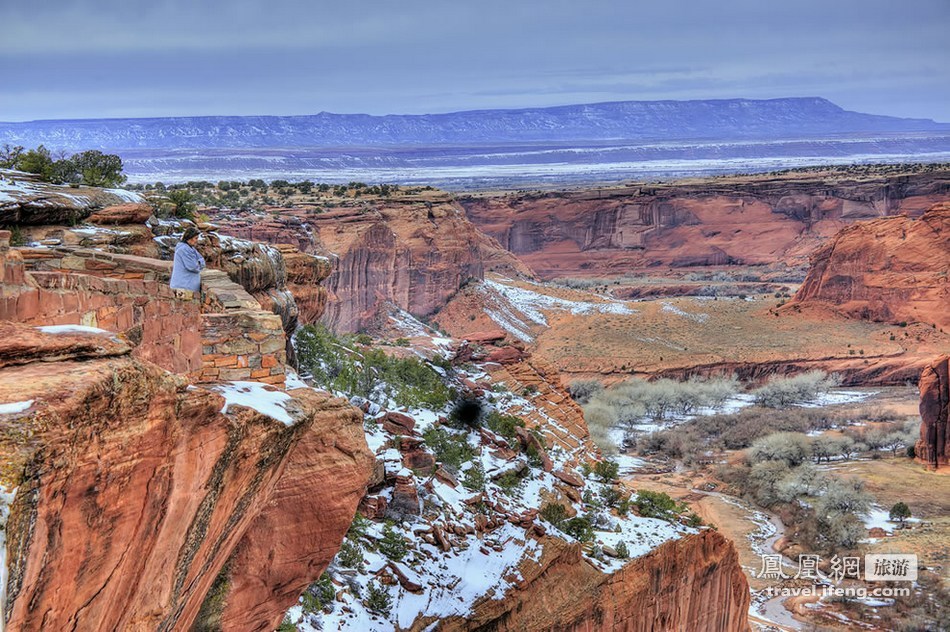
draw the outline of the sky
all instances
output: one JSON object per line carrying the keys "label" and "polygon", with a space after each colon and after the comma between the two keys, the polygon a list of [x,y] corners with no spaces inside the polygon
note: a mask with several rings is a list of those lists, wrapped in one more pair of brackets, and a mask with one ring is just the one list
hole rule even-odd
{"label": "sky", "polygon": [[283,115],[320,113],[415,114],[493,108],[515,108],[626,100],[824,97],[851,111],[950,121],[950,0],[475,0],[353,0],[334,2],[319,0],[46,0],[34,3],[0,0],[0,122],[46,119],[221,115]]}

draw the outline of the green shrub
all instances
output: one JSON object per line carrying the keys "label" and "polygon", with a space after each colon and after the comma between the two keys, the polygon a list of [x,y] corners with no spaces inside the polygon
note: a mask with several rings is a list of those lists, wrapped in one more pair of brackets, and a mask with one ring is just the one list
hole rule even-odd
{"label": "green shrub", "polygon": [[405,558],[408,552],[408,544],[405,538],[394,530],[390,525],[386,525],[383,530],[383,536],[378,543],[378,548],[381,553],[393,561],[398,562]]}
{"label": "green shrub", "polygon": [[348,348],[344,341],[336,337],[322,324],[305,326],[295,336],[299,367],[311,374],[318,385],[354,396],[371,397],[379,393],[392,398],[398,406],[441,409],[449,402],[453,394],[434,370],[424,362],[415,358],[397,358],[389,356],[379,349],[372,349],[359,352]]}
{"label": "green shrub", "polygon": [[484,470],[480,463],[475,463],[465,471],[463,478],[462,484],[465,488],[471,491],[484,491],[486,479]]}
{"label": "green shrub", "polygon": [[337,555],[337,559],[341,566],[346,568],[357,569],[361,568],[364,561],[364,553],[363,549],[359,544],[348,539],[344,539],[339,552]]}
{"label": "green shrub", "polygon": [[622,492],[616,488],[611,486],[606,488],[601,492],[601,497],[605,506],[613,508],[617,506],[622,499]]}
{"label": "green shrub", "polygon": [[581,542],[587,542],[592,541],[594,537],[593,528],[590,519],[584,516],[578,516],[566,520],[562,523],[561,530]]}
{"label": "green shrub", "polygon": [[432,426],[424,431],[423,438],[426,444],[434,454],[436,459],[452,473],[457,474],[460,470],[462,464],[471,460],[475,454],[475,450],[469,445],[466,434],[455,433],[442,428]]}
{"label": "green shrub", "polygon": [[567,509],[562,503],[547,503],[540,509],[540,517],[554,526],[560,526],[562,522],[566,519],[567,513]]}
{"label": "green shrub", "polygon": [[369,528],[372,522],[361,514],[356,513],[347,533],[346,537],[355,542],[362,538],[366,537]]}
{"label": "green shrub", "polygon": [[375,582],[368,585],[366,597],[363,602],[366,608],[371,611],[386,617],[390,614],[392,603],[392,598],[386,588]]}
{"label": "green shrub", "polygon": [[328,573],[324,572],[318,581],[309,586],[302,596],[303,603],[302,604],[304,614],[318,613],[324,611],[335,599],[335,590],[330,577]]}
{"label": "green shrub", "polygon": [[488,428],[497,434],[510,440],[516,439],[516,427],[525,428],[525,422],[518,417],[496,411],[491,411],[486,418],[486,424]]}
{"label": "green shrub", "polygon": [[679,508],[675,500],[666,493],[647,490],[639,490],[636,498],[633,502],[636,507],[639,514],[644,517],[649,517],[658,518],[669,521],[674,521],[676,512]]}
{"label": "green shrub", "polygon": [[623,559],[628,559],[630,556],[629,549],[625,541],[620,541],[615,549],[617,554],[618,558]]}
{"label": "green shrub", "polygon": [[605,459],[596,463],[593,468],[593,472],[603,483],[610,483],[618,479],[619,473],[619,464],[608,459]]}
{"label": "green shrub", "polygon": [[516,472],[507,472],[498,478],[495,483],[504,490],[509,493],[515,489],[523,480]]}

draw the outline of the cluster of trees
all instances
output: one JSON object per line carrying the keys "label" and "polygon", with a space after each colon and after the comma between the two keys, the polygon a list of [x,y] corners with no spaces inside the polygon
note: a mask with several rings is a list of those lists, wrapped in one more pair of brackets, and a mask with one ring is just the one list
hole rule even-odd
{"label": "cluster of trees", "polygon": [[696,378],[681,382],[669,379],[650,381],[633,379],[605,389],[598,382],[587,380],[574,382],[569,387],[570,393],[582,405],[585,417],[593,439],[601,449],[609,453],[616,451],[616,447],[610,439],[610,431],[618,427],[626,433],[626,442],[632,442],[636,426],[647,420],[658,422],[695,413],[704,408],[719,408],[740,389],[739,382],[735,377],[706,379]]}
{"label": "cluster of trees", "polygon": [[[872,500],[859,481],[837,478],[818,469],[818,463],[832,459],[850,459],[866,449],[888,449],[894,452],[913,445],[916,427],[910,420],[907,424],[891,423],[864,432],[854,431],[846,434],[811,437],[798,432],[782,432],[765,435],[752,442],[744,462],[736,466],[720,468],[719,475],[761,506],[777,509],[782,508],[790,515],[798,531],[798,537],[812,549],[828,551],[854,547],[865,534],[866,528],[858,516],[868,511]],[[891,511],[892,519],[903,521],[911,514],[904,503],[898,503]]]}
{"label": "cluster of trees", "polygon": [[384,401],[391,398],[398,406],[413,407],[423,406],[436,410],[443,408],[456,396],[429,363],[413,358],[400,358],[389,356],[380,349],[370,349],[361,345],[355,336],[339,338],[321,324],[305,326],[295,334],[295,338],[299,367],[311,375],[317,384],[329,390],[342,392],[349,396],[356,396]]}
{"label": "cluster of trees", "polygon": [[121,158],[117,155],[103,153],[97,150],[88,150],[69,156],[62,152],[54,157],[51,151],[42,145],[34,149],[27,150],[21,146],[11,146],[7,143],[0,151],[0,168],[14,169],[38,175],[45,181],[57,184],[80,184],[99,187],[114,187],[123,184],[127,178],[122,174],[123,166]]}

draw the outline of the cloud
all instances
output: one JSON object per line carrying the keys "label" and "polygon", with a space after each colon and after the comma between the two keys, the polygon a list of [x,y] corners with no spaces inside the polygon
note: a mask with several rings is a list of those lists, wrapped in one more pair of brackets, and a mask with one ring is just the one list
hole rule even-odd
{"label": "cloud", "polygon": [[759,0],[671,0],[660,3],[625,3],[614,0],[531,0],[464,3],[424,0],[318,3],[311,0],[235,0],[231,2],[47,0],[40,4],[6,3],[0,8],[5,44],[0,60],[5,85],[0,97],[0,120],[130,114],[301,113],[320,111],[384,113],[442,111],[487,107],[517,107],[596,100],[824,95],[852,109],[874,106],[878,112],[950,119],[950,4],[943,0],[861,0],[766,2]]}

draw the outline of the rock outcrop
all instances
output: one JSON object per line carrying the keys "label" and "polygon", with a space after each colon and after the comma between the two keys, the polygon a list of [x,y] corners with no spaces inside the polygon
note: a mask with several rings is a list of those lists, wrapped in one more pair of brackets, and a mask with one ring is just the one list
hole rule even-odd
{"label": "rock outcrop", "polygon": [[918,461],[934,469],[944,466],[950,465],[950,446],[948,442],[950,430],[950,356],[945,355],[933,361],[921,374],[919,385],[921,399],[919,408],[921,417],[920,437],[915,446],[915,456]]}
{"label": "rock outcrop", "polygon": [[861,222],[844,229],[829,243],[816,252],[806,279],[794,297],[784,309],[792,310],[811,305],[823,305],[849,317],[896,324],[917,322],[942,328],[950,328],[950,233],[950,202],[934,206],[917,219],[901,216]]}
{"label": "rock outcrop", "polygon": [[460,197],[459,202],[475,225],[524,261],[542,278],[623,274],[631,268],[661,265],[673,267],[738,264],[803,263],[814,249],[852,221],[902,213],[915,215],[950,196],[950,172],[940,171],[924,174],[835,181],[807,175],[778,177],[760,176],[711,179],[700,182],[601,188],[567,192],[469,195]]}
{"label": "rock outcrop", "polygon": [[286,424],[241,406],[222,415],[222,397],[212,391],[187,387],[186,381],[129,356],[127,345],[106,343],[99,334],[22,334],[23,325],[1,323],[0,402],[18,402],[0,414],[3,485],[17,488],[6,530],[9,576],[5,614],[7,630],[182,630],[186,629],[273,630],[307,585],[317,578],[335,553],[365,490],[372,466],[357,410],[344,401],[306,389],[292,391],[294,423]]}
{"label": "rock outcrop", "polygon": [[23,225],[41,225],[72,224],[85,219],[95,212],[119,205],[144,203],[144,198],[140,194],[118,189],[106,189],[83,186],[57,185],[42,182],[37,175],[18,171],[0,170],[0,226]]}
{"label": "rock outcrop", "polygon": [[715,531],[705,530],[698,534],[667,542],[652,552],[631,562],[614,574],[602,573],[585,561],[577,544],[570,544],[551,538],[544,538],[544,552],[537,563],[526,562],[519,568],[524,579],[500,601],[485,600],[475,607],[475,614],[464,619],[454,618],[440,623],[440,630],[451,631],[490,629],[502,632],[521,630],[556,630],[592,632],[623,630],[627,632],[674,630],[685,632],[748,631],[749,590],[734,545]]}
{"label": "rock outcrop", "polygon": [[528,269],[493,240],[476,229],[449,195],[436,191],[424,191],[416,194],[401,194],[389,197],[334,198],[330,210],[305,207],[274,210],[281,214],[280,220],[247,214],[222,223],[222,232],[282,244],[296,244],[304,253],[332,255],[332,270],[323,285],[328,289],[327,299],[318,294],[311,299],[299,276],[288,286],[298,299],[302,295],[315,308],[306,308],[311,314],[326,304],[323,321],[338,331],[354,331],[371,327],[382,312],[394,305],[417,317],[428,317],[438,310],[468,279],[481,279],[485,269],[502,269],[516,273],[531,274]]}

